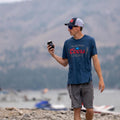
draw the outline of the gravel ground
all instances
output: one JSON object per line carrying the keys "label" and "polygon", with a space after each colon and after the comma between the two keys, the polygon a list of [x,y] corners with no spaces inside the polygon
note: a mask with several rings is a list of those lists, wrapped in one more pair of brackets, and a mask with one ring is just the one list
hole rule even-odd
{"label": "gravel ground", "polygon": [[[9,108],[0,108],[0,120],[73,120],[73,111],[52,111],[37,109],[25,109]],[[120,120],[120,115],[107,114],[103,113],[95,113],[94,116],[94,120]],[[82,120],[85,120],[85,112],[82,112],[81,114]]]}

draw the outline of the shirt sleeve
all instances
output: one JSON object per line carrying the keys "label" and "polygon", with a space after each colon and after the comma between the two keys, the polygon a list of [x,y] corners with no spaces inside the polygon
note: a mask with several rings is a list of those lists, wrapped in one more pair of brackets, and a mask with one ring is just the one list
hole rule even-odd
{"label": "shirt sleeve", "polygon": [[95,40],[93,38],[92,43],[92,47],[91,56],[93,56],[97,54],[97,50]]}
{"label": "shirt sleeve", "polygon": [[67,59],[68,58],[67,54],[66,43],[64,43],[62,56],[63,59]]}

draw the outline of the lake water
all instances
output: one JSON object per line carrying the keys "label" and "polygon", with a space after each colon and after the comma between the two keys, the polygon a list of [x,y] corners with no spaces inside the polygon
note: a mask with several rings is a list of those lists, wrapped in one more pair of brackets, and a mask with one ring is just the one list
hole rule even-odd
{"label": "lake water", "polygon": [[[49,100],[51,104],[63,104],[67,107],[70,108],[71,106],[71,102],[68,93],[66,89],[60,89],[58,90],[47,90],[49,91],[45,93],[44,94],[42,90],[36,91],[28,90],[30,91],[22,91],[18,92],[14,91],[0,92],[0,107],[8,107],[25,108],[35,108],[35,104],[40,101],[43,100]],[[113,105],[115,107],[115,111],[118,112],[120,112],[120,90],[111,90],[105,89],[103,93],[99,93],[101,92],[97,89],[94,89],[94,105]]]}

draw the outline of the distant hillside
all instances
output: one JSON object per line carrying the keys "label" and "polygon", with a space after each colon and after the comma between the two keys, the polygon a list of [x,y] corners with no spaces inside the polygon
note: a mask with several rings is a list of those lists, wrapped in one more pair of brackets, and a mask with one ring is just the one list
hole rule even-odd
{"label": "distant hillside", "polygon": [[0,46],[1,50],[6,49],[16,49],[22,46],[26,47],[31,46],[37,47],[36,46],[42,47],[49,39],[54,40],[57,45],[63,45],[64,40],[68,38],[69,34],[67,31],[67,29],[63,24],[67,21],[76,16],[81,17],[85,21],[85,25],[84,32],[93,36],[96,38],[98,45],[104,45],[106,46],[120,44],[119,39],[120,27],[120,13],[119,15],[120,7],[119,8],[120,1],[118,0],[114,0],[116,1],[110,0],[99,0],[101,1],[95,0],[90,1],[88,0],[83,1],[81,0],[51,0],[53,1],[48,0],[42,1],[44,0],[33,0],[25,2],[10,4],[4,4],[0,5]]}

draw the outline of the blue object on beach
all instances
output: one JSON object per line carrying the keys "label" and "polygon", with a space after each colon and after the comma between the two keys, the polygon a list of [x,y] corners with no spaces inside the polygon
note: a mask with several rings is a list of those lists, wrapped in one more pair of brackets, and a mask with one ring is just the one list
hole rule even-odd
{"label": "blue object on beach", "polygon": [[35,105],[37,109],[38,108],[39,108],[43,109],[46,108],[51,107],[50,103],[47,101],[42,101],[40,102]]}
{"label": "blue object on beach", "polygon": [[56,108],[51,105],[48,101],[40,101],[39,103],[35,104],[35,107],[39,109],[48,110],[52,110],[57,111],[62,110],[66,110],[68,109],[64,107],[62,108]]}

